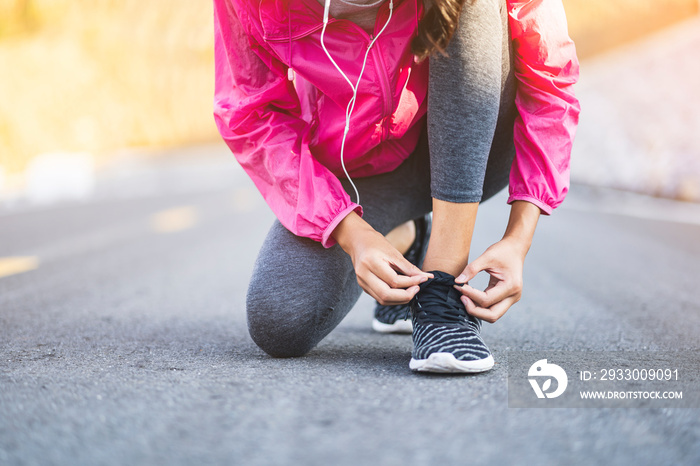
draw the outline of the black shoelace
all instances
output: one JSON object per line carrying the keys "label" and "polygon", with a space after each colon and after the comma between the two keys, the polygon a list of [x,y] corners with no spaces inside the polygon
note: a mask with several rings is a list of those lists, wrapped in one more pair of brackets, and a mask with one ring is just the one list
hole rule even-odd
{"label": "black shoelace", "polygon": [[443,272],[433,271],[434,278],[428,280],[420,285],[420,290],[413,299],[410,306],[414,316],[424,323],[449,324],[457,324],[464,323],[468,318],[467,312],[459,299],[460,293],[452,287],[457,284],[453,276]]}

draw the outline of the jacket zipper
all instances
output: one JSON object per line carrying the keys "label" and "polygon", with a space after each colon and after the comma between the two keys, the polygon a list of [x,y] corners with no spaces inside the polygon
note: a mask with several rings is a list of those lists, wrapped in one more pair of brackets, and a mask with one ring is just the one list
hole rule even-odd
{"label": "jacket zipper", "polygon": [[374,58],[376,71],[380,76],[380,82],[384,99],[384,107],[382,129],[382,141],[387,139],[389,130],[387,121],[393,107],[391,88],[387,74],[384,60],[378,48],[380,42],[376,42],[372,50],[373,60]]}
{"label": "jacket zipper", "polygon": [[[382,132],[381,139],[384,140],[388,137],[388,130],[387,118],[391,113],[393,103],[393,99],[390,90],[390,85],[382,55],[378,52],[379,42],[376,42],[371,52],[376,71],[380,79],[380,86],[384,99],[384,108],[382,114]],[[307,36],[322,29],[322,24],[290,37],[294,40]],[[360,34],[364,36],[367,41],[367,46],[374,38],[374,34],[369,34],[363,29],[351,21],[347,21],[357,29]],[[280,42],[289,40],[289,37],[277,38],[267,38],[263,37],[263,39],[269,42]],[[329,25],[338,21],[346,21],[348,20],[330,18]]]}

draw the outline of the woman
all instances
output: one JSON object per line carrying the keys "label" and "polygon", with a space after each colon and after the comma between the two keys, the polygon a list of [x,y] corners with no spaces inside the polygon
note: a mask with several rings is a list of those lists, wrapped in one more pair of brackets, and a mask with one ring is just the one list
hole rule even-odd
{"label": "woman", "polygon": [[[580,108],[571,88],[578,76],[578,64],[560,0],[435,0],[425,13],[421,0],[254,0],[215,0],[216,77],[215,116],[220,133],[278,218],[259,253],[246,301],[251,338],[265,351],[275,357],[301,356],[310,350],[342,320],[364,290],[395,318],[410,301],[414,346],[410,367],[416,371],[479,372],[491,369],[494,360],[479,334],[481,320],[495,322],[520,298],[523,265],[540,213],[548,214],[561,203],[568,189],[569,157]],[[504,237],[469,264],[470,242],[479,203],[509,184],[511,212]],[[465,283],[483,269],[492,276],[486,291],[476,290]],[[432,227],[420,220],[432,210]],[[427,242],[421,271],[418,265]]]}

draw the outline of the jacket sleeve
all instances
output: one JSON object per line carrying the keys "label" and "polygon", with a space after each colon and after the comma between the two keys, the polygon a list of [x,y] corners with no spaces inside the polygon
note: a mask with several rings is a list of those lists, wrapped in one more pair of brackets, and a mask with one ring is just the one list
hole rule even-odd
{"label": "jacket sleeve", "polygon": [[307,123],[300,118],[300,105],[293,83],[287,79],[287,67],[262,46],[250,31],[246,31],[244,24],[252,28],[245,5],[234,9],[231,0],[214,0],[215,38],[215,84],[214,115],[218,130],[242,167],[253,181],[280,222],[295,235],[311,238],[330,248],[335,242],[330,234],[340,221],[353,210],[362,213],[359,205],[352,203],[337,177],[315,159],[309,150],[309,132]]}
{"label": "jacket sleeve", "polygon": [[564,200],[569,188],[570,156],[581,107],[573,91],[573,84],[578,80],[579,66],[573,41],[569,37],[564,9],[561,0],[540,0],[518,1],[508,0],[509,21],[513,44],[515,73],[517,80],[516,104],[519,114],[515,121],[514,136],[516,155],[510,172],[509,203],[518,200],[526,200],[538,206],[544,214],[549,214]]}

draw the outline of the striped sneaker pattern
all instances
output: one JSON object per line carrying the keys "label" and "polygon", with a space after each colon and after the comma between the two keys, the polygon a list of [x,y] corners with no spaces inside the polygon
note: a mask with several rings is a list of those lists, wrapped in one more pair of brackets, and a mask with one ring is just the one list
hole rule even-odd
{"label": "striped sneaker pattern", "polygon": [[417,326],[413,334],[414,345],[413,358],[421,360],[427,359],[432,353],[449,353],[459,360],[477,360],[488,358],[491,354],[479,333],[479,327],[469,320],[465,327],[451,327],[443,325],[430,324]]}
{"label": "striped sneaker pattern", "polygon": [[494,363],[491,353],[480,335],[481,321],[467,313],[460,300],[461,293],[452,287],[455,283],[453,276],[439,271],[433,271],[434,278],[421,285],[421,290],[411,304],[411,309],[413,320],[413,342],[414,346],[410,366],[411,370],[428,372],[459,373],[481,372],[491,369]]}
{"label": "striped sneaker pattern", "polygon": [[411,320],[407,318],[410,314],[410,309],[408,304],[402,305],[381,305],[377,303],[374,313],[374,319],[372,323],[372,328],[376,331],[382,333],[396,333],[411,334],[413,329]]}

